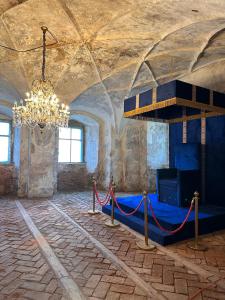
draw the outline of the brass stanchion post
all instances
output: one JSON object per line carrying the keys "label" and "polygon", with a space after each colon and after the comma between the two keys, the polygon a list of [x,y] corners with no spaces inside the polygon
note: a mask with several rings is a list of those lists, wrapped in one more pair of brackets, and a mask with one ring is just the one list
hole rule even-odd
{"label": "brass stanchion post", "polygon": [[111,197],[111,220],[106,221],[105,225],[109,227],[119,227],[120,225],[120,223],[115,220],[115,200],[114,202],[115,192],[116,186],[112,178],[112,191],[114,195],[114,197]]}
{"label": "brass stanchion post", "polygon": [[154,250],[156,248],[155,245],[149,244],[148,229],[148,202],[147,195],[146,191],[143,192],[144,208],[144,230],[145,240],[144,242],[142,241],[137,242],[137,245],[140,249],[145,250],[149,250],[147,251]]}
{"label": "brass stanchion post", "polygon": [[197,192],[195,192],[192,201],[194,201],[195,205],[195,238],[194,242],[189,243],[188,246],[191,249],[199,251],[206,251],[207,249],[208,248],[198,242],[199,230],[199,220],[198,216],[199,206],[199,193]]}
{"label": "brass stanchion post", "polygon": [[96,185],[96,181],[95,177],[92,178],[93,188],[93,197],[92,210],[90,210],[89,209],[88,214],[93,215],[98,214],[101,212],[97,210],[96,209],[96,204],[95,202],[96,198],[95,200]]}
{"label": "brass stanchion post", "polygon": [[[110,185],[110,186],[113,190],[113,191],[115,194],[115,186],[114,189],[113,188],[113,184],[115,184],[114,181],[113,176],[111,176]],[[110,197],[110,202],[109,202],[111,206],[112,204],[112,197]]]}

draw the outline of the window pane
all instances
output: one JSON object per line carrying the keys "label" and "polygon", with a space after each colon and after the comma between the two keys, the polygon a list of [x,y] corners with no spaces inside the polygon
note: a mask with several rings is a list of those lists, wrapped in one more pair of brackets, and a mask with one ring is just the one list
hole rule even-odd
{"label": "window pane", "polygon": [[82,129],[76,128],[72,128],[72,139],[82,140],[80,139],[82,139]]}
{"label": "window pane", "polygon": [[9,132],[10,128],[9,123],[1,122],[0,123],[0,135],[9,135]]}
{"label": "window pane", "polygon": [[59,140],[59,152],[58,161],[61,162],[70,162],[70,141],[68,140]]}
{"label": "window pane", "polygon": [[74,140],[70,142],[72,143],[71,146],[72,146],[71,149],[71,162],[82,162],[82,142],[80,141],[74,141]]}
{"label": "window pane", "polygon": [[0,162],[8,162],[9,160],[9,138],[7,137],[0,137]]}
{"label": "window pane", "polygon": [[68,128],[59,128],[59,138],[68,139],[70,139],[70,130],[72,129]]}

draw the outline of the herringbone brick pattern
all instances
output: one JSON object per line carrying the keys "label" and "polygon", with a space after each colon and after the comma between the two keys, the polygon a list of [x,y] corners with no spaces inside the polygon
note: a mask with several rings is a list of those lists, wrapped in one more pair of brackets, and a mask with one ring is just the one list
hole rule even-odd
{"label": "herringbone brick pattern", "polygon": [[[100,241],[118,257],[136,272],[143,279],[159,292],[169,299],[177,299],[179,300],[191,298],[194,294],[202,288],[208,287],[209,283],[206,279],[191,271],[186,267],[159,250],[151,253],[139,250],[136,245],[136,237],[130,232],[123,228],[112,229],[105,227],[104,222],[108,217],[103,215],[91,216],[91,217],[85,212],[88,210],[92,197],[91,193],[78,193],[56,196],[54,202],[65,212],[78,223],[82,226],[93,236]],[[205,289],[194,299],[225,299],[225,290],[216,286],[209,289]]]}
{"label": "herringbone brick pattern", "polygon": [[174,252],[175,252],[205,269],[216,274],[220,274],[220,275],[225,277],[225,230],[221,231],[217,232],[203,236],[202,235],[201,241],[204,245],[208,247],[208,251],[195,251],[188,248],[187,245],[189,241],[184,241],[167,247]]}
{"label": "herringbone brick pattern", "polygon": [[42,255],[36,241],[33,238],[17,209],[14,201],[1,200],[0,205],[0,299],[27,299],[48,300],[68,299],[63,297],[64,291]]}
{"label": "herringbone brick pattern", "polygon": [[[105,226],[104,221],[109,218],[104,215],[90,216],[86,214],[92,199],[91,191],[82,193],[62,194],[56,195],[53,202],[91,235],[108,249],[122,262],[129,268],[135,272],[145,285],[149,286],[165,299],[178,300],[190,299],[195,300],[225,299],[225,287],[217,284],[211,284],[206,278],[202,278],[180,262],[159,249],[153,252],[147,252],[139,250],[136,245],[137,237],[130,231],[123,227],[112,229]],[[45,200],[34,201],[23,200],[21,202],[42,234],[46,239],[56,255],[74,280],[79,286],[88,299],[113,299],[128,300],[156,299],[157,297],[146,293],[129,274],[129,270],[124,270],[102,251],[97,248],[82,232],[79,227],[64,216]],[[67,299],[66,294],[47,263],[17,208],[14,201],[1,200],[0,215],[0,299]],[[184,243],[168,247],[175,252],[218,275],[211,279],[218,280],[224,273],[224,233],[216,233],[218,234],[205,236],[203,240],[210,247],[209,251],[204,254],[191,252],[184,247]],[[199,291],[200,292],[194,299],[193,296]]]}
{"label": "herringbone brick pattern", "polygon": [[134,283],[123,270],[120,269],[105,257],[85,236],[83,236],[79,229],[65,219],[59,212],[49,205],[39,205],[39,202],[29,202],[23,201],[22,203],[35,223],[50,245],[61,262],[82,290],[86,297],[93,300],[96,299],[122,299],[120,300],[130,299],[139,300],[152,299],[151,297],[147,297],[145,292]]}

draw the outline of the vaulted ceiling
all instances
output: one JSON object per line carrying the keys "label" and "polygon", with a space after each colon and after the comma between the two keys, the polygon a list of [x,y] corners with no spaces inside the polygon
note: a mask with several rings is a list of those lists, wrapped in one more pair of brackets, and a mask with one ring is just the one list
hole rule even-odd
{"label": "vaulted ceiling", "polygon": [[[0,0],[0,44],[14,47],[19,50],[24,50],[41,45],[42,34],[40,27],[45,24],[58,39],[58,45],[48,47],[47,54],[47,75],[52,81],[59,97],[66,103],[71,103],[72,108],[86,111],[97,115],[101,114],[110,115],[115,123],[120,122],[122,114],[122,105],[125,97],[134,94],[175,78],[182,78],[193,83],[224,91],[225,69],[225,0],[219,0],[73,0]],[[14,99],[24,96],[25,91],[29,90],[33,80],[40,76],[41,60],[41,49],[23,54],[0,48],[0,113],[3,113],[3,102],[12,103]],[[49,34],[47,42],[52,43],[53,39]]]}

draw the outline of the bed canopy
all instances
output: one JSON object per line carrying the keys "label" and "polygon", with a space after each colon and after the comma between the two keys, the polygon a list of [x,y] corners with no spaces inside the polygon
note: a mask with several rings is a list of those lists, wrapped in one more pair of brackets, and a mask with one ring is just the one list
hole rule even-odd
{"label": "bed canopy", "polygon": [[124,101],[124,117],[129,118],[144,120],[163,121],[169,123],[174,123],[197,119],[204,117],[209,117],[223,115],[225,114],[225,94],[216,91],[193,85],[179,80],[175,80],[129,98]]}

